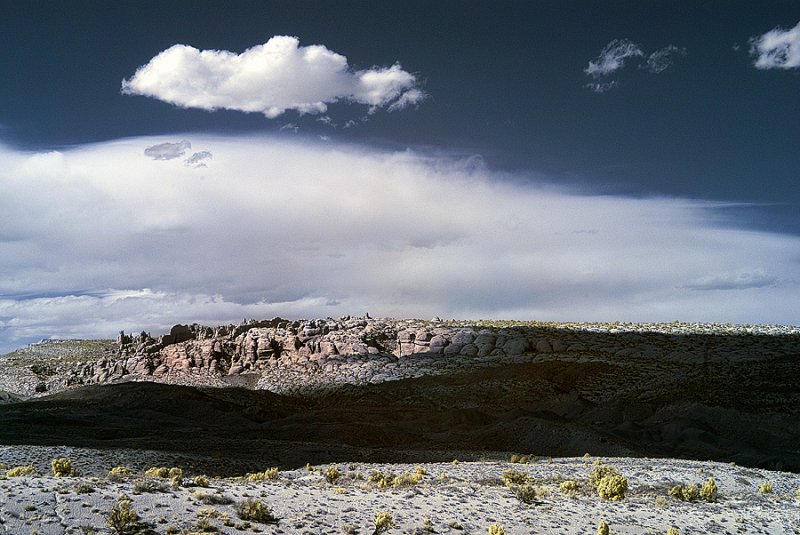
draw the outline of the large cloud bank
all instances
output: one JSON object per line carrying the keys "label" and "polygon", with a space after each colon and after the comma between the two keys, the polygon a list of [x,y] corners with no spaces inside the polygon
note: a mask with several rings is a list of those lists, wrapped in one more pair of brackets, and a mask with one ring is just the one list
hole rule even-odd
{"label": "large cloud bank", "polygon": [[383,108],[393,111],[418,103],[425,98],[425,93],[419,88],[417,78],[397,64],[355,71],[350,68],[346,57],[321,45],[301,46],[297,37],[275,36],[263,44],[252,47],[239,54],[223,50],[199,50],[190,46],[177,44],[159,53],[122,83],[122,93],[148,96],[182,107],[209,110],[225,109],[261,113],[272,119],[289,110],[310,114],[325,113],[329,104],[339,101],[352,102],[367,105],[373,110]]}
{"label": "large cloud bank", "polygon": [[751,54],[755,57],[754,66],[759,69],[789,69],[800,68],[800,21],[796,26],[787,30],[780,28],[776,28],[760,36],[751,39]]}
{"label": "large cloud bank", "polygon": [[[175,322],[221,323],[248,317],[320,317],[369,312],[375,316],[496,317],[551,320],[674,320],[790,323],[800,317],[799,238],[720,226],[717,204],[677,199],[637,199],[576,193],[495,174],[469,161],[427,156],[411,152],[387,153],[357,147],[264,138],[182,136],[176,139],[138,138],[81,147],[62,152],[24,153],[0,147],[0,348],[47,336],[113,336],[117,331],[160,330]],[[179,159],[157,160],[143,154],[146,147],[172,148],[185,137],[214,153],[213,162],[202,168],[188,167]]]}

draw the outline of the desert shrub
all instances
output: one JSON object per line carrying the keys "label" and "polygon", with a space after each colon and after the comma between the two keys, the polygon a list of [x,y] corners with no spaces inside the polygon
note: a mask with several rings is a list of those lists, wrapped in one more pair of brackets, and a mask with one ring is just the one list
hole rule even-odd
{"label": "desert shrub", "polygon": [[567,480],[560,483],[559,490],[565,495],[572,498],[577,496],[579,491],[579,485],[576,481],[572,480]]}
{"label": "desert shrub", "polygon": [[391,482],[392,487],[399,488],[416,485],[422,481],[425,473],[424,470],[417,469],[417,471],[413,473],[408,473],[404,472],[393,478]]}
{"label": "desert shrub", "polygon": [[178,467],[151,467],[145,471],[144,476],[153,478],[170,479],[174,480],[183,478],[183,470]]}
{"label": "desert shrub", "polygon": [[464,529],[462,525],[459,522],[455,521],[451,521],[447,523],[449,527],[454,530],[459,530],[459,531]]}
{"label": "desert shrub", "polygon": [[513,491],[516,497],[522,502],[526,504],[530,504],[534,502],[537,496],[536,490],[528,484],[520,485],[513,487]]}
{"label": "desert shrub", "polygon": [[525,455],[512,454],[510,461],[512,463],[527,464],[529,461],[529,456]]}
{"label": "desert shrub", "polygon": [[593,467],[588,477],[589,484],[596,489],[599,485],[601,480],[605,477],[610,476],[620,476],[621,474],[614,468],[604,464],[599,459],[594,462]]}
{"label": "desert shrub", "polygon": [[341,476],[341,472],[336,465],[328,466],[324,472],[324,477],[326,481],[330,484],[335,484]]}
{"label": "desert shrub", "polygon": [[695,502],[700,496],[700,492],[697,486],[693,484],[689,485],[676,485],[670,488],[668,492],[669,495],[679,500],[687,502]]}
{"label": "desert shrub", "polygon": [[94,486],[88,483],[80,483],[74,486],[74,492],[77,494],[84,494],[93,493],[95,490]]}
{"label": "desert shrub", "polygon": [[700,491],[701,498],[709,502],[716,501],[718,493],[718,488],[713,478],[709,477],[703,485]]}
{"label": "desert shrub", "polygon": [[515,485],[522,485],[528,483],[528,476],[525,474],[518,471],[512,469],[508,469],[503,472],[503,478],[504,484],[508,487]]}
{"label": "desert shrub", "polygon": [[368,477],[368,481],[375,484],[380,488],[401,488],[415,485],[421,482],[424,478],[426,471],[419,467],[412,473],[404,472],[398,475],[373,470]]}
{"label": "desert shrub", "polygon": [[133,509],[131,500],[124,498],[119,500],[109,513],[107,519],[107,525],[119,535],[131,535],[139,532],[140,520],[138,513]]}
{"label": "desert shrub", "polygon": [[505,530],[503,526],[499,524],[495,523],[494,523],[489,526],[488,530],[488,534],[491,535],[505,535]]}
{"label": "desert shrub", "polygon": [[771,482],[769,481],[765,481],[759,485],[759,491],[764,494],[768,494],[773,492],[773,488]]}
{"label": "desert shrub", "polygon": [[241,520],[269,524],[278,522],[276,518],[271,511],[268,505],[262,501],[249,498],[236,504],[234,508],[238,516]]}
{"label": "desert shrub", "polygon": [[51,460],[51,468],[54,476],[59,477],[66,477],[72,475],[72,468],[71,461],[68,459],[63,457],[59,457]]}
{"label": "desert shrub", "polygon": [[145,470],[144,475],[151,478],[160,478],[165,479],[169,477],[169,467],[152,467]]}
{"label": "desert shrub", "polygon": [[679,535],[679,529],[673,526],[670,526],[667,530],[666,535]]}
{"label": "desert shrub", "polygon": [[601,479],[597,487],[598,494],[602,499],[616,501],[622,500],[628,489],[627,477],[619,475],[608,475]]}
{"label": "desert shrub", "polygon": [[387,488],[393,486],[395,480],[395,476],[390,473],[385,474],[379,471],[373,471],[368,478],[369,482],[376,483],[379,488]]}
{"label": "desert shrub", "polygon": [[4,476],[10,477],[14,477],[33,476],[38,474],[37,470],[35,469],[33,465],[24,465],[22,466],[18,466],[8,469]]}
{"label": "desert shrub", "polygon": [[797,489],[795,493],[795,497],[799,500],[800,500],[800,489]]}
{"label": "desert shrub", "polygon": [[688,485],[677,485],[670,488],[668,494],[676,499],[687,502],[693,502],[702,499],[711,502],[715,501],[717,497],[718,488],[713,478],[708,477],[700,490],[695,484]]}
{"label": "desert shrub", "polygon": [[195,525],[198,532],[203,533],[215,533],[219,531],[216,525],[207,518],[202,518],[197,521]]}
{"label": "desert shrub", "polygon": [[205,518],[222,518],[227,517],[227,513],[223,513],[212,507],[203,507],[198,510],[196,514],[200,517]]}
{"label": "desert shrub", "polygon": [[162,481],[155,478],[138,478],[133,483],[132,488],[132,492],[136,494],[148,493],[167,492],[170,488]]}
{"label": "desert shrub", "polygon": [[609,535],[610,533],[610,529],[608,524],[604,521],[600,521],[598,525],[597,531],[597,535]]}
{"label": "desert shrub", "polygon": [[210,483],[209,479],[207,476],[203,475],[198,475],[193,478],[193,483],[195,486],[202,487],[209,487]]}
{"label": "desert shrub", "polygon": [[131,469],[124,466],[115,466],[109,471],[108,475],[108,479],[115,481],[120,481],[133,474],[133,472]]}
{"label": "desert shrub", "polygon": [[373,534],[378,534],[382,533],[386,531],[390,528],[395,525],[394,519],[390,513],[384,511],[377,513],[374,522],[376,528]]}
{"label": "desert shrub", "polygon": [[194,493],[194,498],[198,501],[204,504],[209,505],[225,505],[233,503],[233,499],[227,496],[222,494],[200,492]]}
{"label": "desert shrub", "polygon": [[246,480],[252,482],[257,482],[271,480],[276,480],[278,477],[278,467],[272,467],[262,472],[248,473],[245,477]]}

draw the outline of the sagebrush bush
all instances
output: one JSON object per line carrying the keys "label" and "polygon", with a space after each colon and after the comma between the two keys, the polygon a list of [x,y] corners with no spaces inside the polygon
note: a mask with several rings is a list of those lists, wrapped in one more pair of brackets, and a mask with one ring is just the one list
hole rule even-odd
{"label": "sagebrush bush", "polygon": [[69,477],[72,473],[72,467],[71,462],[68,458],[60,457],[56,457],[51,462],[51,469],[54,476],[59,477]]}
{"label": "sagebrush bush", "polygon": [[216,525],[207,518],[201,518],[197,520],[196,525],[196,531],[200,533],[215,533],[219,531]]}
{"label": "sagebrush bush", "polygon": [[133,474],[133,472],[131,469],[124,466],[114,466],[109,472],[107,478],[113,481],[120,481]]}
{"label": "sagebrush bush", "polygon": [[515,485],[522,485],[528,483],[528,476],[525,474],[520,472],[513,469],[508,469],[503,472],[503,478],[504,484],[508,487]]}
{"label": "sagebrush bush", "polygon": [[193,482],[195,486],[202,487],[209,487],[210,483],[209,479],[207,476],[203,475],[198,475],[193,478]]}
{"label": "sagebrush bush", "polygon": [[341,476],[341,473],[337,465],[331,465],[326,468],[323,475],[326,481],[330,484],[335,484]]}
{"label": "sagebrush bush", "polygon": [[273,514],[268,505],[262,501],[249,498],[236,504],[234,508],[238,516],[241,520],[267,524],[276,523],[277,519]]}
{"label": "sagebrush bush", "polygon": [[89,483],[80,483],[74,486],[74,492],[77,494],[86,494],[95,492],[95,488]]}
{"label": "sagebrush bush", "polygon": [[384,488],[387,486],[390,486],[394,476],[390,474],[385,474],[382,472],[377,470],[373,470],[367,478],[369,482],[378,484],[379,487]]}
{"label": "sagebrush bush", "polygon": [[597,487],[598,495],[605,500],[618,501],[623,499],[628,489],[628,483],[626,477],[619,475],[608,475],[601,479]]}
{"label": "sagebrush bush", "polygon": [[770,481],[765,481],[759,485],[759,491],[764,494],[772,493],[773,489],[772,485]]}
{"label": "sagebrush bush", "polygon": [[248,473],[245,477],[246,480],[252,482],[256,482],[272,480],[276,480],[278,477],[278,471],[279,471],[277,467],[272,467],[262,472]]}
{"label": "sagebrush bush", "polygon": [[368,481],[375,484],[382,489],[391,487],[396,488],[401,488],[415,485],[421,482],[424,478],[426,472],[422,467],[417,467],[414,473],[404,472],[397,475],[389,473],[385,473],[375,470],[372,471],[368,477]]}
{"label": "sagebrush bush", "polygon": [[534,502],[537,496],[536,490],[528,484],[525,484],[512,487],[512,489],[517,499],[526,504],[530,504]]}
{"label": "sagebrush bush", "polygon": [[131,500],[122,497],[111,510],[107,517],[107,525],[119,535],[131,535],[139,532],[140,522],[140,518],[138,514],[133,508]]}
{"label": "sagebrush bush", "polygon": [[137,494],[148,493],[168,492],[169,488],[165,482],[157,478],[148,478],[137,478],[133,483],[131,488],[133,493]]}
{"label": "sagebrush bush", "polygon": [[5,474],[8,477],[16,477],[33,476],[38,474],[37,470],[35,469],[33,465],[25,465],[13,467],[7,470]]}
{"label": "sagebrush bush", "polygon": [[202,492],[197,492],[192,496],[198,501],[204,504],[209,505],[225,505],[233,503],[234,500],[227,496],[223,494],[210,493]]}
{"label": "sagebrush bush", "polygon": [[668,494],[676,499],[687,502],[693,502],[702,499],[709,502],[715,501],[717,497],[718,489],[716,484],[713,478],[709,477],[700,489],[694,484],[676,485],[670,488]]}
{"label": "sagebrush bush", "polygon": [[610,529],[608,524],[604,521],[600,521],[598,525],[597,531],[597,535],[609,535],[610,533]]}
{"label": "sagebrush bush", "polygon": [[503,526],[499,524],[495,523],[494,523],[489,526],[488,530],[488,534],[491,535],[505,535],[505,530]]}
{"label": "sagebrush bush", "polygon": [[567,480],[560,483],[559,490],[565,495],[572,498],[577,496],[579,491],[579,485],[576,481],[572,480]]}
{"label": "sagebrush bush", "polygon": [[666,535],[679,535],[679,531],[677,527],[672,526],[667,529]]}
{"label": "sagebrush bush", "polygon": [[713,478],[709,477],[703,485],[700,491],[701,498],[709,502],[713,502],[716,501],[718,493],[718,488]]}
{"label": "sagebrush bush", "polygon": [[688,485],[676,485],[670,488],[668,492],[669,495],[681,501],[688,502],[695,502],[700,496],[700,492],[698,488],[695,484]]}
{"label": "sagebrush bush", "polygon": [[395,525],[395,521],[390,513],[384,511],[377,513],[374,522],[376,528],[373,534],[378,534],[382,533]]}
{"label": "sagebrush bush", "polygon": [[588,477],[589,484],[596,489],[599,485],[601,480],[605,477],[610,476],[620,476],[621,474],[613,467],[603,464],[601,460],[597,459],[593,464],[593,467]]}
{"label": "sagebrush bush", "polygon": [[152,467],[145,470],[144,474],[146,477],[157,478],[161,478],[165,479],[169,477],[169,467]]}
{"label": "sagebrush bush", "polygon": [[413,473],[408,473],[404,472],[395,477],[394,478],[391,483],[394,488],[400,488],[415,485],[419,483],[423,480],[425,474],[424,470],[417,469],[417,471]]}

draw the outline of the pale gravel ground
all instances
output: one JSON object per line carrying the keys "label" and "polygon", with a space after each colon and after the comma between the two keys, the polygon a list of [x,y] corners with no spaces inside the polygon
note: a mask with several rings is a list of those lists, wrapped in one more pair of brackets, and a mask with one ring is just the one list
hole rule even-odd
{"label": "pale gravel ground", "polygon": [[[210,507],[239,523],[232,504],[207,506],[197,499],[197,493],[224,495],[236,502],[249,498],[262,498],[280,520],[277,525],[254,524],[247,532],[223,525],[223,518],[210,520],[224,533],[270,533],[327,534],[344,533],[348,525],[362,534],[373,534],[375,514],[387,510],[398,524],[386,533],[420,533],[428,517],[437,533],[486,534],[493,521],[503,525],[507,534],[594,534],[601,519],[609,523],[612,534],[664,534],[669,526],[677,526],[682,534],[725,533],[800,534],[800,502],[794,495],[800,487],[800,475],[739,467],[721,463],[660,459],[603,458],[628,478],[630,491],[622,502],[606,502],[584,487],[577,498],[561,495],[557,485],[566,478],[586,482],[593,458],[542,459],[525,465],[493,461],[454,464],[390,465],[356,463],[338,463],[343,476],[334,486],[325,482],[319,470],[311,474],[305,469],[281,471],[277,481],[258,483],[212,478],[209,489],[187,486],[158,493],[133,494],[133,480],[112,483],[103,476],[110,467],[121,464],[140,469],[155,465],[180,466],[192,459],[155,452],[119,450],[113,452],[73,448],[0,446],[0,462],[10,466],[34,463],[41,472],[49,473],[49,461],[56,456],[68,456],[83,476],[64,478],[47,476],[0,479],[0,533],[53,535],[113,532],[106,525],[106,516],[120,494],[128,495],[144,521],[152,523],[156,533],[164,533],[169,526],[188,532],[195,528],[202,509]],[[501,482],[504,469],[519,470],[534,479],[533,485],[550,488],[551,494],[532,505],[522,504]],[[666,496],[669,487],[678,483],[703,483],[707,477],[714,477],[721,493],[717,503],[685,503]],[[412,472],[420,465],[428,472],[420,484],[399,489],[380,489],[364,480],[354,479],[357,473],[366,478],[373,470],[395,473]],[[75,486],[89,482],[96,492],[78,495]],[[758,487],[763,481],[771,481],[774,493],[760,494]],[[458,531],[448,525],[455,521],[464,528]],[[186,485],[195,474],[187,472]]]}

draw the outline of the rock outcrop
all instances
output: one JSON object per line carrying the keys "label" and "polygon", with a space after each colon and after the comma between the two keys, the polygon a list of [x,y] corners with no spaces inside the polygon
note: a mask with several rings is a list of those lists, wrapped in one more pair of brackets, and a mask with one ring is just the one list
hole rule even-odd
{"label": "rock outcrop", "polygon": [[120,333],[113,349],[90,362],[76,362],[70,367],[42,373],[42,363],[15,389],[0,383],[2,388],[23,396],[51,393],[81,385],[131,380],[146,380],[184,385],[243,386],[283,393],[306,393],[422,376],[448,374],[477,368],[552,359],[569,360],[649,359],[655,363],[684,362],[704,366],[796,356],[800,351],[800,329],[792,327],[668,324],[559,324],[508,322],[471,322],[376,319],[365,316],[290,321],[280,318],[214,327],[196,325],[174,325],[167,334],[154,337],[144,332],[134,335]]}

